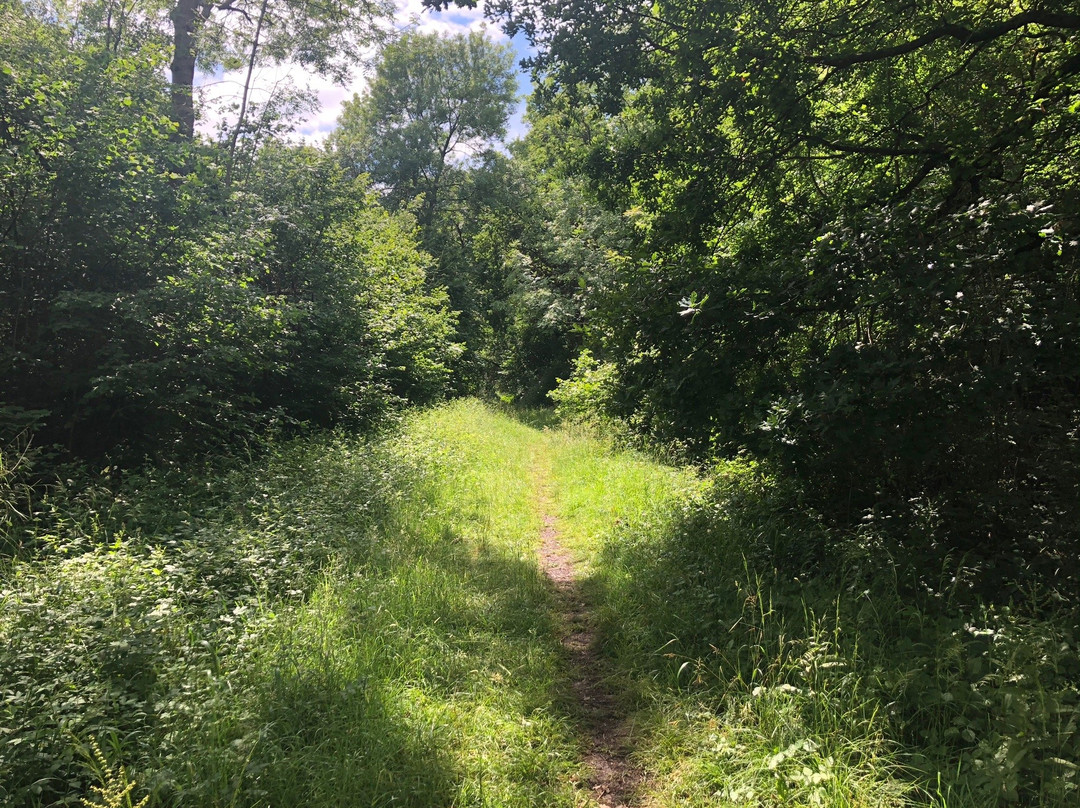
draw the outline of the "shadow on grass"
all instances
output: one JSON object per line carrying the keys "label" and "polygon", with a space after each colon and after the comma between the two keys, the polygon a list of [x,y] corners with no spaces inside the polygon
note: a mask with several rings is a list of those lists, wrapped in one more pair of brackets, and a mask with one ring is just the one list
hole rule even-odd
{"label": "shadow on grass", "polygon": [[[652,703],[708,705],[700,728],[703,760],[715,755],[704,739],[722,737],[728,716],[752,716],[751,724],[730,726],[745,751],[758,742],[761,761],[810,737],[818,757],[849,768],[844,782],[870,793],[913,794],[930,803],[939,798],[959,807],[996,804],[1002,795],[1026,805],[1072,806],[1072,764],[1080,750],[1080,734],[1059,717],[1066,712],[1075,717],[1076,684],[1063,671],[1064,656],[1054,650],[1062,643],[1074,647],[1060,626],[1023,624],[1005,617],[980,628],[975,617],[926,608],[903,598],[887,580],[858,593],[834,575],[806,583],[784,579],[771,567],[759,577],[744,561],[762,527],[690,510],[649,528],[650,536],[627,529],[612,531],[588,587],[603,611],[602,635],[607,653],[632,692],[652,693]],[[733,785],[732,770],[715,767],[714,780],[697,784],[703,793]],[[753,769],[752,751],[737,764],[743,772]],[[764,764],[766,787],[775,772]],[[1024,751],[1010,760],[1004,753],[1012,748]],[[804,754],[809,770],[819,764]],[[1028,674],[1036,683],[1023,687]]]}
{"label": "shadow on grass", "polygon": [[494,404],[498,412],[524,425],[541,431],[558,427],[562,422],[556,412],[554,407],[532,406],[527,406],[498,402]]}
{"label": "shadow on grass", "polygon": [[[558,703],[559,654],[550,611],[550,595],[534,562],[484,547],[474,550],[447,531],[436,540],[405,538],[401,547],[357,573],[326,582],[295,618],[283,621],[270,651],[254,670],[244,715],[224,742],[247,754],[237,805],[412,806],[416,808],[467,805],[573,806],[569,777],[574,737]],[[234,764],[231,777],[218,776],[218,794],[186,803],[231,804],[223,792],[238,783]]]}

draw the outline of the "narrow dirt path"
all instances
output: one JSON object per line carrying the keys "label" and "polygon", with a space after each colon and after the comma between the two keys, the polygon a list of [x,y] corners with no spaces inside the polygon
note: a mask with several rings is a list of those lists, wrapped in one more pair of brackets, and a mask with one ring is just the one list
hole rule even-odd
{"label": "narrow dirt path", "polygon": [[631,808],[636,805],[635,794],[643,782],[643,773],[630,762],[628,755],[631,737],[631,723],[620,713],[615,695],[607,683],[608,670],[597,648],[598,640],[590,604],[577,577],[575,563],[559,539],[558,528],[545,487],[541,486],[539,501],[543,518],[540,554],[541,567],[557,591],[565,628],[562,642],[570,662],[572,688],[577,699],[582,732],[586,745],[584,761],[588,769],[588,788],[600,808]]}

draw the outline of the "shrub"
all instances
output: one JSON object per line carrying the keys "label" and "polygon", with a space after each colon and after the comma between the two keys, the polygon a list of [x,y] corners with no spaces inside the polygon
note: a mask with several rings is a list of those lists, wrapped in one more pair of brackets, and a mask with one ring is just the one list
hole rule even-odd
{"label": "shrub", "polygon": [[587,348],[575,360],[572,373],[567,379],[558,379],[556,388],[547,395],[555,402],[557,414],[568,421],[587,422],[601,422],[609,420],[612,415],[617,376],[617,370],[613,364],[598,361]]}

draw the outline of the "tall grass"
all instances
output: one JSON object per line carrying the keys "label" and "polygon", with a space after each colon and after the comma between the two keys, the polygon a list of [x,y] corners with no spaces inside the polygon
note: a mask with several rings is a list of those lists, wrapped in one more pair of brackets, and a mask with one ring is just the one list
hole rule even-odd
{"label": "tall grass", "polygon": [[[205,481],[216,490],[200,504],[185,497],[182,517],[163,514],[168,503],[148,503],[130,489],[114,497],[109,520],[95,520],[68,501],[69,519],[51,521],[50,551],[13,564],[0,587],[0,734],[0,803],[20,806],[78,804],[120,771],[136,785],[126,798],[155,805],[248,806],[263,805],[572,806],[576,741],[560,706],[560,655],[550,624],[550,595],[532,557],[538,526],[523,427],[465,403],[416,417],[403,434],[379,443],[342,438],[278,446],[255,467]],[[87,753],[97,742],[108,765]],[[167,532],[150,532],[146,525],[169,525]]]}
{"label": "tall grass", "polygon": [[554,476],[564,514],[583,531],[576,545],[589,561],[592,586],[602,604],[605,647],[623,678],[639,728],[639,759],[653,774],[649,806],[968,806],[976,808],[1013,804],[1066,807],[1077,803],[1077,762],[1080,758],[1080,680],[1076,649],[1076,612],[1062,611],[1055,620],[1030,618],[1003,609],[962,609],[939,598],[902,596],[886,565],[876,570],[822,571],[804,580],[783,571],[804,568],[821,531],[753,463],[735,462],[719,466],[703,478],[655,466],[637,454],[618,453],[603,444],[574,441],[557,454]]}
{"label": "tall grass", "polygon": [[643,806],[929,806],[933,808],[1076,805],[1080,735],[1076,611],[1036,619],[1030,610],[963,606],[948,600],[950,570],[935,593],[905,595],[885,566],[794,577],[790,570],[805,569],[822,529],[758,468],[741,460],[701,473],[664,464],[530,415],[514,419],[467,400],[415,415],[397,433],[375,441],[336,436],[269,446],[257,459],[211,474],[131,474],[118,490],[105,480],[57,486],[29,523],[26,546],[39,550],[10,559],[0,575],[0,805],[299,806],[586,806],[578,731],[554,598],[535,561],[544,508],[557,518],[562,540],[580,560],[614,685],[633,725],[634,759],[650,773]]}

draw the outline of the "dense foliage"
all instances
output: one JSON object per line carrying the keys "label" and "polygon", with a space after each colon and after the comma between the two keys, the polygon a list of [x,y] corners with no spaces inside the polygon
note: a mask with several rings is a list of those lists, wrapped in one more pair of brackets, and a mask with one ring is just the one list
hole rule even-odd
{"label": "dense foliage", "polygon": [[[805,804],[1067,805],[1076,799],[1080,506],[1080,5],[1074,0],[658,0],[649,3],[495,0],[488,13],[535,45],[528,136],[506,144],[507,120],[517,100],[512,51],[485,35],[387,35],[388,3],[219,0],[44,2],[0,0],[0,782],[0,803],[75,804],[93,778],[122,805],[126,759],[159,803],[256,804],[269,792],[298,805],[302,767],[313,760],[330,792],[366,804],[393,799],[416,805],[485,802],[485,754],[504,768],[497,789],[524,800],[509,745],[445,768],[425,765],[460,732],[485,736],[482,719],[462,730],[455,676],[499,706],[499,731],[519,733],[529,775],[553,784],[570,744],[561,715],[525,718],[464,626],[502,653],[535,653],[526,702],[549,704],[551,636],[529,625],[546,595],[523,555],[536,498],[489,469],[483,485],[443,465],[449,436],[435,429],[418,444],[328,442],[279,450],[273,440],[309,427],[373,432],[394,411],[464,392],[538,404],[701,466],[683,477],[592,448],[563,484],[589,540],[605,539],[591,562],[607,599],[608,651],[625,675],[676,711],[651,740],[699,747],[671,767],[670,804]],[[341,79],[379,42],[373,73],[324,147],[289,141],[293,117],[313,100],[284,87],[256,103],[250,82],[257,66],[293,62]],[[473,435],[487,461],[538,474],[539,438],[476,409],[453,428],[506,431],[513,452]],[[193,87],[198,67],[247,74],[241,92],[210,121]],[[219,454],[266,459],[269,470],[215,498]],[[357,780],[322,752],[315,718],[356,744]],[[520,517],[505,551],[458,543],[477,524]],[[343,663],[306,598],[337,608],[333,637],[357,652]],[[617,515],[618,478],[648,507],[640,524]],[[399,750],[396,708],[413,732],[441,721],[439,735]],[[494,568],[516,597],[512,621],[497,614],[505,592],[485,583]],[[289,678],[294,632],[311,658]],[[374,659],[387,660],[377,693],[365,689]]]}
{"label": "dense foliage", "polygon": [[[370,423],[392,406],[442,396],[456,349],[445,294],[425,281],[432,259],[420,249],[411,216],[383,211],[362,178],[347,175],[328,153],[263,137],[262,147],[237,149],[235,130],[219,143],[185,140],[169,117],[170,90],[162,75],[167,53],[161,34],[150,24],[128,26],[122,33],[38,15],[24,3],[4,3],[0,63],[0,285],[0,377],[0,439],[16,447],[31,434],[36,447],[57,446],[73,458],[181,457],[278,423]],[[106,16],[110,7],[83,9]]]}
{"label": "dense foliage", "polygon": [[965,557],[988,594],[1022,578],[1069,587],[1076,574],[1080,479],[1080,310],[1076,269],[1078,226],[1076,219],[1080,14],[1060,4],[830,2],[762,3],[670,1],[646,5],[516,3],[505,13],[539,45],[535,66],[549,77],[539,92],[540,110],[562,128],[569,171],[585,176],[601,203],[633,224],[633,242],[589,287],[589,348],[614,368],[609,406],[641,429],[707,456],[749,450],[798,480],[808,506],[845,532],[890,536],[883,551],[929,569]]}
{"label": "dense foliage", "polygon": [[526,197],[512,166],[496,148],[505,136],[507,120],[517,96],[511,49],[492,43],[482,32],[454,36],[407,34],[384,50],[368,88],[345,104],[330,144],[345,170],[353,174],[366,173],[380,192],[383,204],[390,210],[413,210],[419,223],[421,244],[438,259],[431,279],[447,289],[453,309],[459,313],[459,334],[465,348],[455,386],[460,390],[494,386],[493,348],[507,335],[500,309],[509,295],[513,272],[506,264],[513,212]]}

